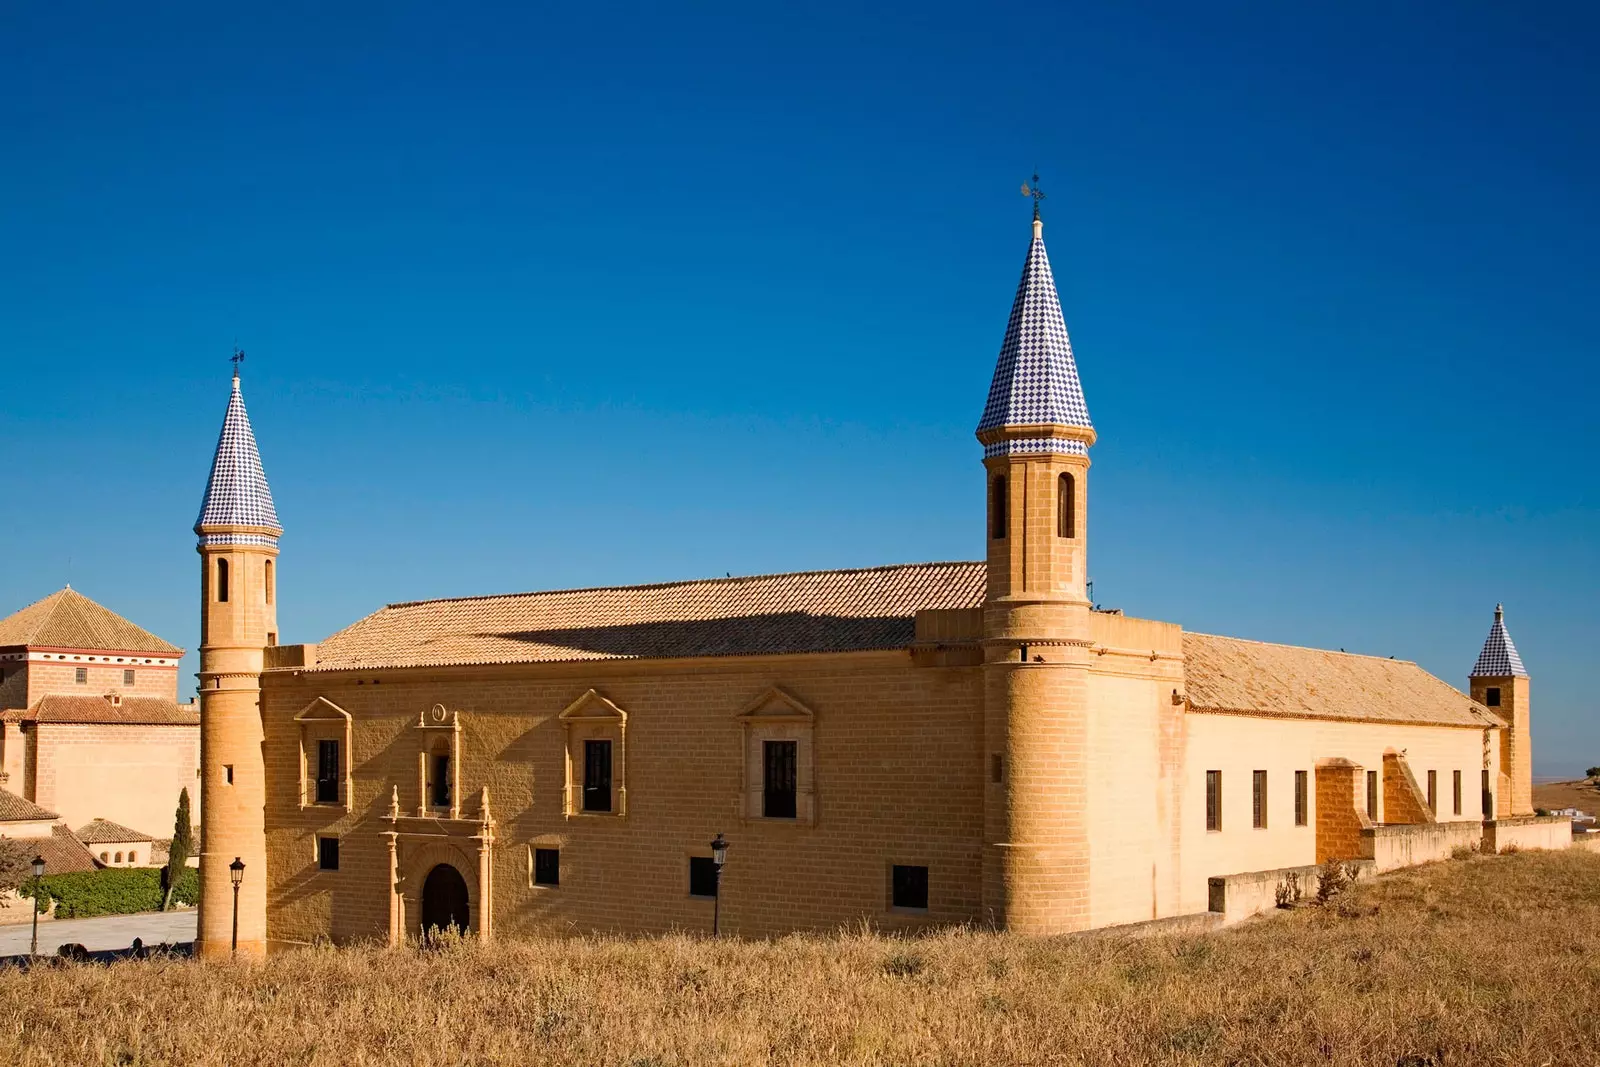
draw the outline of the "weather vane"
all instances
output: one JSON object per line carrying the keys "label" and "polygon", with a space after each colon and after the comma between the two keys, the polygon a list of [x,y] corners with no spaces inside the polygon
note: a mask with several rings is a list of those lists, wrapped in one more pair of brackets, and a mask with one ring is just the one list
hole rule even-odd
{"label": "weather vane", "polygon": [[235,346],[234,353],[230,358],[230,362],[234,365],[233,375],[236,379],[239,375],[239,365],[245,360],[245,354],[243,350]]}
{"label": "weather vane", "polygon": [[1040,186],[1040,178],[1036,171],[1032,177],[1032,187],[1025,181],[1021,187],[1021,194],[1034,200],[1034,221],[1038,221],[1040,217],[1039,204],[1045,197]]}

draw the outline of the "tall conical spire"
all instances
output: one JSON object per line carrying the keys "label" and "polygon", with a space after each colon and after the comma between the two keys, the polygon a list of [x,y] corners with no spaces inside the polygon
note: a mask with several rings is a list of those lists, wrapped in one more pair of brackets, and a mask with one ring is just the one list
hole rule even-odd
{"label": "tall conical spire", "polygon": [[[258,544],[275,546],[282,532],[241,392],[236,361],[230,396],[200,512],[194,528],[204,544]],[[219,527],[247,527],[259,532],[225,532],[212,529]]]}
{"label": "tall conical spire", "polygon": [[1494,677],[1529,676],[1503,622],[1503,605],[1497,604],[1491,628],[1478,658],[1470,673],[1470,677]]}
{"label": "tall conical spire", "polygon": [[[1033,235],[983,413],[977,431],[985,446],[985,457],[1015,453],[1061,452],[1083,456],[1095,437],[1043,240],[1036,199]],[[1021,435],[1002,433],[1007,427],[1038,427],[1040,432]]]}

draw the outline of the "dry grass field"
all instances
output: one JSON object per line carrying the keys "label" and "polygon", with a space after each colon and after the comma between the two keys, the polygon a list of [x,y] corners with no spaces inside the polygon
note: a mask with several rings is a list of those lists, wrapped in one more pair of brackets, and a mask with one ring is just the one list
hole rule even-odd
{"label": "dry grass field", "polygon": [[324,949],[286,953],[255,964],[150,961],[0,973],[0,1063],[9,1064],[808,1064],[1596,1064],[1600,1055],[1600,854],[1573,852],[1474,857],[1393,875],[1349,891],[1329,907],[1308,907],[1212,934],[1142,938],[1104,935],[1043,941],[959,930],[907,941],[862,934],[760,941],[573,939],[432,950]]}

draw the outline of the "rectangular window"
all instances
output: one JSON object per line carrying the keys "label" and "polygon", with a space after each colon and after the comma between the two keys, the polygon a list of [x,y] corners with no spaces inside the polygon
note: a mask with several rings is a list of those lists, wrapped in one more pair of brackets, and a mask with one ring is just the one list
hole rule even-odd
{"label": "rectangular window", "polygon": [[927,866],[902,865],[893,865],[892,870],[892,907],[897,908],[926,910],[928,906],[928,870]]}
{"label": "rectangular window", "polygon": [[1437,815],[1437,774],[1436,770],[1429,770],[1427,773],[1427,801],[1430,813]]}
{"label": "rectangular window", "polygon": [[1252,823],[1254,828],[1267,828],[1267,772],[1263,770],[1254,770],[1252,777]]}
{"label": "rectangular window", "polygon": [[1501,687],[1488,687],[1486,690],[1486,705],[1490,707],[1501,707]]}
{"label": "rectangular window", "polygon": [[763,797],[763,815],[767,818],[792,819],[796,817],[797,781],[797,741],[763,741],[764,790]]}
{"label": "rectangular window", "polygon": [[431,756],[432,773],[430,783],[430,805],[438,808],[449,808],[451,803],[450,775],[451,757],[447,752],[436,752]]}
{"label": "rectangular window", "polygon": [[997,784],[1003,782],[1003,754],[996,753],[991,756],[991,781]]}
{"label": "rectangular window", "polygon": [[710,898],[718,895],[718,882],[715,864],[711,857],[691,857],[689,863],[689,896]]}
{"label": "rectangular window", "polygon": [[583,812],[610,812],[612,808],[611,792],[612,780],[612,760],[611,741],[590,739],[584,742]]}
{"label": "rectangular window", "polygon": [[1295,826],[1306,826],[1308,822],[1308,772],[1303,770],[1295,771]]}
{"label": "rectangular window", "polygon": [[264,566],[264,586],[265,602],[269,605],[273,603],[274,597],[274,565],[272,560],[266,560]]}
{"label": "rectangular window", "polygon": [[131,669],[125,669],[123,672],[123,685],[130,687],[135,684],[135,671]]}
{"label": "rectangular window", "polygon": [[1493,798],[1490,785],[1490,773],[1488,769],[1484,769],[1481,773],[1481,808],[1482,818],[1490,820],[1494,819]]}
{"label": "rectangular window", "polygon": [[551,886],[559,886],[559,850],[552,848],[536,848],[534,852],[534,881],[536,885]]}
{"label": "rectangular window", "polygon": [[87,667],[79,667],[75,669],[75,681],[78,685],[87,683],[88,677]]}
{"label": "rectangular window", "polygon": [[234,779],[234,770],[233,765],[224,765],[224,776],[225,784],[233,785]]}
{"label": "rectangular window", "polygon": [[1206,775],[1206,831],[1221,831],[1221,770],[1207,770]]}
{"label": "rectangular window", "polygon": [[339,741],[324,739],[317,742],[317,768],[315,798],[317,804],[335,804],[339,803],[340,767]]}
{"label": "rectangular window", "polygon": [[1462,773],[1459,769],[1452,772],[1453,777],[1452,781],[1453,795],[1453,814],[1458,815],[1462,815]]}
{"label": "rectangular window", "polygon": [[1376,771],[1370,770],[1366,774],[1367,814],[1369,819],[1374,822],[1378,822],[1379,806],[1378,775]]}
{"label": "rectangular window", "polygon": [[339,867],[339,839],[335,837],[318,837],[317,840],[319,869],[327,871],[337,871]]}
{"label": "rectangular window", "polygon": [[991,539],[1005,539],[1007,535],[1008,519],[1007,478],[1002,475],[993,479],[991,483]]}

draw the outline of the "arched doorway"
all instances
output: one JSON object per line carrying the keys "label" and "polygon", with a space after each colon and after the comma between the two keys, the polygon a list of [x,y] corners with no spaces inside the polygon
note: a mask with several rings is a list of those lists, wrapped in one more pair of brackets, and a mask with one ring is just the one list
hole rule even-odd
{"label": "arched doorway", "polygon": [[453,927],[462,935],[471,930],[468,891],[465,880],[455,867],[448,864],[438,864],[432,868],[425,880],[422,893],[422,931],[425,937],[435,929],[443,931]]}

